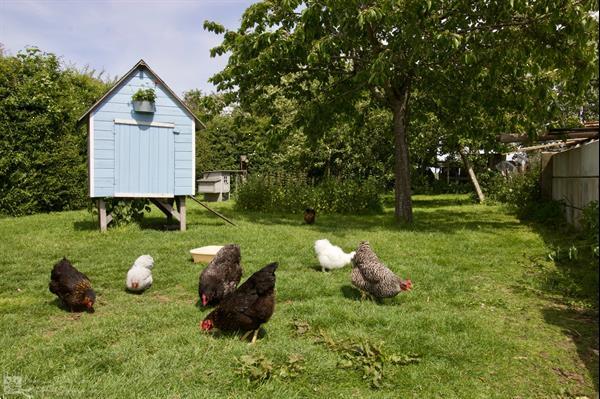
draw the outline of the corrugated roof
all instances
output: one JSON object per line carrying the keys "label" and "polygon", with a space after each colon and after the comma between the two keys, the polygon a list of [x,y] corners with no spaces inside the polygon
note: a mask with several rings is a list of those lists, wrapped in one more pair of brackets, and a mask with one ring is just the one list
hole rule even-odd
{"label": "corrugated roof", "polygon": [[148,65],[142,58],[138,63],[116,82],[114,86],[109,90],[79,118],[78,123],[82,122],[94,110],[114,91],[118,89],[126,79],[139,69],[143,67],[147,69],[158,81],[189,114],[199,126],[205,128],[205,126],[194,114],[189,108],[152,69]]}

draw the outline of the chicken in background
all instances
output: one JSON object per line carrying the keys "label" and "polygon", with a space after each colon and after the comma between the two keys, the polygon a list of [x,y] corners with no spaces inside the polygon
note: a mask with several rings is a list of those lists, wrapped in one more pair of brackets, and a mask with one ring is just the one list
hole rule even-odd
{"label": "chicken in background", "polygon": [[339,247],[333,245],[326,239],[321,239],[314,242],[314,249],[320,264],[323,272],[341,268],[350,263],[356,252],[346,253]]}
{"label": "chicken in background", "polygon": [[305,223],[310,225],[314,224],[316,216],[316,212],[314,208],[309,207],[305,209],[304,215],[304,219]]}
{"label": "chicken in background", "polygon": [[128,290],[135,292],[140,292],[145,290],[151,286],[153,282],[153,279],[151,270],[154,265],[154,259],[149,255],[143,255],[138,257],[128,272],[126,279],[126,286]]}
{"label": "chicken in background", "polygon": [[233,244],[229,244],[221,248],[205,269],[201,272],[199,280],[199,296],[203,306],[215,306],[225,297],[235,291],[243,272],[241,265],[241,254],[239,245]]}
{"label": "chicken in background", "polygon": [[256,341],[260,326],[268,321],[274,312],[275,300],[274,288],[276,279],[275,274],[278,263],[271,263],[253,274],[233,293],[227,297],[201,322],[200,327],[202,331],[209,331],[216,328],[222,331],[244,331],[243,339],[253,332],[252,344]]}
{"label": "chicken in background", "polygon": [[93,312],[93,307],[96,297],[95,292],[92,288],[91,283],[87,276],[76,269],[65,256],[63,259],[54,265],[51,274],[51,280],[49,284],[49,290],[60,298],[66,307],[71,311],[77,311],[86,310]]}
{"label": "chicken in background", "polygon": [[403,280],[397,276],[381,262],[371,248],[367,240],[360,243],[353,260],[353,268],[351,274],[351,278],[352,284],[358,288],[361,292],[363,300],[367,293],[376,298],[386,298],[395,296],[402,291],[407,291],[413,288],[411,280]]}

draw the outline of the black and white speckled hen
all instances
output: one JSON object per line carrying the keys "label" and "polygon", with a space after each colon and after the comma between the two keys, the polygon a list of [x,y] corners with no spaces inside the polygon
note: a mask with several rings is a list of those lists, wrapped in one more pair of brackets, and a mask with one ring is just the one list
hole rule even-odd
{"label": "black and white speckled hen", "polygon": [[403,280],[397,276],[381,262],[377,256],[373,251],[367,241],[360,242],[360,244],[353,259],[353,268],[351,274],[351,281],[361,292],[364,298],[365,292],[376,298],[386,298],[396,296],[399,292],[410,290],[412,286],[411,280]]}
{"label": "black and white speckled hen", "polygon": [[253,274],[233,293],[227,297],[202,321],[200,326],[203,331],[209,331],[216,327],[222,331],[244,331],[243,340],[254,330],[253,343],[255,342],[260,326],[269,320],[274,311],[275,301],[275,295],[274,288],[276,279],[275,274],[278,264],[271,263]]}
{"label": "black and white speckled hen", "polygon": [[49,284],[49,290],[60,298],[70,311],[77,311],[86,310],[93,312],[93,307],[95,300],[95,292],[92,288],[89,278],[84,274],[79,272],[65,256],[62,260],[55,264],[51,273],[51,280]]}
{"label": "black and white speckled hen", "polygon": [[203,306],[212,306],[216,305],[224,298],[235,291],[243,273],[241,265],[241,254],[239,245],[233,244],[229,244],[222,247],[205,269],[201,272],[199,280],[199,295]]}

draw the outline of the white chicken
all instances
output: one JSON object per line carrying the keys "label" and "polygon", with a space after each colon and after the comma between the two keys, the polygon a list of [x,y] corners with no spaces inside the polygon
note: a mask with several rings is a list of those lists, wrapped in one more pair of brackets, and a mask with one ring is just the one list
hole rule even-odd
{"label": "white chicken", "polygon": [[335,269],[341,268],[350,263],[355,254],[355,251],[348,254],[343,251],[340,247],[333,245],[326,239],[321,239],[316,241],[315,240],[314,248],[323,272]]}
{"label": "white chicken", "polygon": [[128,290],[137,292],[142,291],[150,287],[153,281],[151,269],[154,267],[154,259],[149,255],[142,255],[136,259],[133,265],[127,273],[126,284]]}

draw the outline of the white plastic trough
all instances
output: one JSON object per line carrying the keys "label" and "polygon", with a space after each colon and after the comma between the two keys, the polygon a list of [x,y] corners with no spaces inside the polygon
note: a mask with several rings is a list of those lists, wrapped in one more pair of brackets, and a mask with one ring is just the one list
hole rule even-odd
{"label": "white plastic trough", "polygon": [[213,259],[216,253],[224,246],[212,245],[210,246],[206,246],[197,248],[190,250],[190,252],[193,258],[194,263],[209,263]]}

